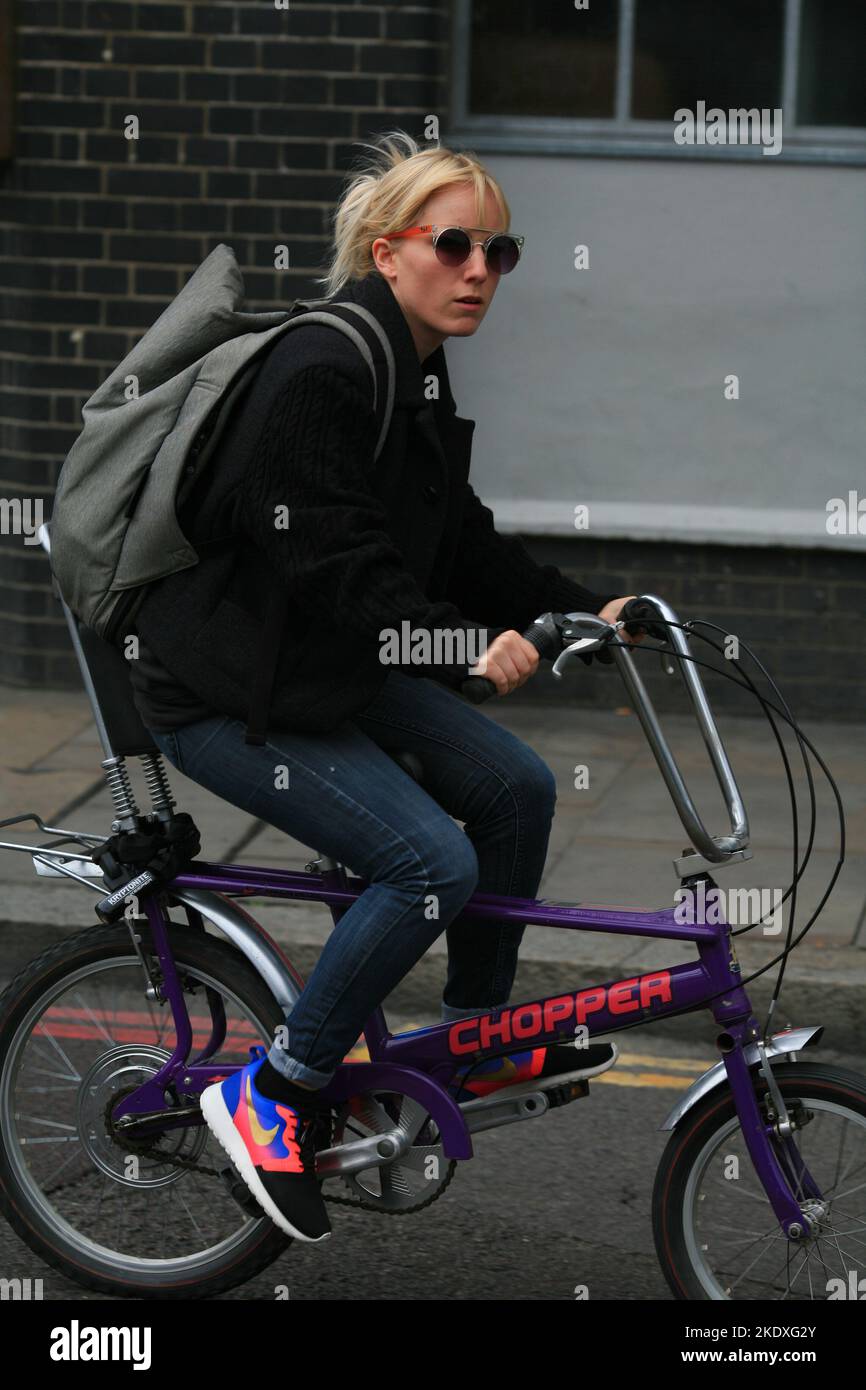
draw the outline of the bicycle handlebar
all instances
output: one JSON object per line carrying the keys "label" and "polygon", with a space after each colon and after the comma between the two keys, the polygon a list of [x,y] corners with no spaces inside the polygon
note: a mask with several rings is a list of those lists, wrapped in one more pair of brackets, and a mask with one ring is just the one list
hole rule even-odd
{"label": "bicycle handlebar", "polygon": [[[628,601],[621,610],[619,622],[613,626],[592,613],[544,614],[520,634],[536,648],[541,656],[554,661],[554,674],[560,678],[567,658],[605,646],[612,655],[634,707],[682,823],[695,849],[711,862],[720,863],[749,844],[749,825],[742,798],[720,737],[707,695],[675,611],[660,596],[645,594]],[[731,834],[713,836],[703,823],[668,744],[653,705],[626,643],[611,641],[621,624],[632,635],[641,629],[670,643],[681,658],[678,665],[687,689],[710,760],[726,804]],[[462,692],[476,704],[496,693],[495,684],[484,676],[472,676],[462,683]],[[653,612],[675,626],[652,623]]]}

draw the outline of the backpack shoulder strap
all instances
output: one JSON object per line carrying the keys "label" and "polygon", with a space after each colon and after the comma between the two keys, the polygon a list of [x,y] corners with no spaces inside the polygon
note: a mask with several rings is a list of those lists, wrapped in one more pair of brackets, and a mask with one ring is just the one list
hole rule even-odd
{"label": "backpack shoulder strap", "polygon": [[[311,322],[328,325],[344,333],[355,345],[369,369],[372,379],[374,413],[381,422],[374,458],[378,460],[390,427],[396,390],[396,368],[392,347],[383,328],[373,314],[363,307],[349,302],[316,301],[306,302],[296,301],[294,307],[306,310],[292,318],[288,328]],[[266,597],[261,648],[249,704],[245,742],[260,746],[264,744],[282,632],[289,603],[288,586],[275,579]]]}

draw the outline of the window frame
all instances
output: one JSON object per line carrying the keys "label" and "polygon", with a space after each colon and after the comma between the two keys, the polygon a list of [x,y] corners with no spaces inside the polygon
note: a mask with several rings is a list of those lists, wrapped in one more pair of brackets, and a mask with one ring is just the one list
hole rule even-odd
{"label": "window frame", "polygon": [[786,119],[783,112],[796,110],[801,0],[785,0],[782,64],[783,147],[777,156],[764,155],[762,145],[675,145],[673,137],[673,121],[639,121],[626,116],[630,96],[635,10],[641,0],[620,0],[616,69],[615,114],[610,118],[542,117],[471,114],[468,109],[472,0],[455,0],[452,11],[450,139],[470,144],[479,151],[524,154],[576,154],[607,157],[635,157],[735,161],[770,159],[774,162],[866,165],[866,128],[795,125]]}

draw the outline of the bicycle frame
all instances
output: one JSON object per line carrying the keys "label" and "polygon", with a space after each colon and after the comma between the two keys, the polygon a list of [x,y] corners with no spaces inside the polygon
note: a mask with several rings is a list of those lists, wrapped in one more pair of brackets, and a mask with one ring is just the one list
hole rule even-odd
{"label": "bicycle frame", "polygon": [[[381,1005],[363,1025],[370,1062],[342,1062],[320,1094],[336,1105],[369,1090],[402,1092],[437,1124],[446,1158],[472,1157],[471,1131],[485,1127],[479,1108],[490,1108],[487,1098],[458,1105],[446,1088],[460,1067],[520,1048],[575,1041],[575,1029],[585,1028],[587,1040],[648,1021],[708,1007],[721,1030],[717,1040],[723,1061],[698,1080],[661,1127],[672,1128],[695,1101],[727,1076],[749,1155],[784,1234],[793,1240],[809,1231],[810,1219],[790,1193],[792,1179],[807,1200],[821,1195],[797,1152],[785,1106],[772,1075],[769,1056],[790,1053],[819,1039],[822,1028],[789,1029],[764,1040],[742,984],[729,927],[718,912],[714,923],[678,920],[675,907],[646,911],[475,893],[461,911],[461,920],[483,920],[692,942],[699,960],[499,1008],[471,1017],[391,1035]],[[114,1109],[112,1119],[135,1118],[137,1136],[203,1123],[198,1106],[168,1106],[166,1087],[189,1099],[240,1067],[210,1062],[227,1036],[222,1004],[211,1000],[212,1031],[206,1044],[191,1061],[193,1031],[172,951],[170,907],[180,903],[194,927],[206,916],[248,958],[285,1014],[293,1008],[304,982],[266,931],[232,899],[252,896],[326,903],[336,923],[369,885],[347,874],[343,865],[321,856],[322,873],[306,873],[203,861],[140,900],[161,969],[161,998],[172,1007],[176,1047],[156,1073]],[[697,813],[626,644],[610,647],[692,846],[674,863],[685,889],[696,889],[713,869],[750,857],[746,812],[696,668],[688,658],[678,663],[729,813],[730,835],[711,835]],[[325,1175],[363,1169],[399,1158],[411,1144],[406,1129],[397,1129],[318,1153],[317,1168]],[[137,810],[120,757],[113,750],[75,618],[63,604],[106,755],[104,765],[120,820]],[[39,873],[68,876],[101,893],[99,869],[79,852],[0,842],[0,847],[30,852]],[[558,677],[571,656],[610,638],[610,626],[593,614],[569,614],[563,634],[592,633],[564,648],[552,667]],[[157,752],[141,752],[135,727],[121,736],[145,762],[157,809],[174,805]],[[760,1064],[777,1114],[770,1124],[761,1115],[749,1071]],[[42,829],[92,848],[100,837],[48,827],[37,817],[21,816],[0,824],[34,818]],[[548,1096],[542,1090],[511,1101],[541,1114],[549,1106]],[[657,595],[642,595],[663,617],[677,623],[677,614]],[[690,655],[684,631],[672,626],[670,640],[679,654]],[[103,688],[113,699],[117,691],[102,671]]]}
{"label": "bicycle frame", "polygon": [[[466,1159],[473,1151],[465,1114],[444,1088],[462,1065],[525,1047],[573,1041],[576,1028],[586,1027],[588,1038],[613,1034],[640,1019],[648,1020],[707,1007],[723,1030],[719,1043],[748,1151],[783,1231],[796,1236],[808,1228],[807,1220],[793,1196],[757,1104],[749,1072],[758,1058],[759,1026],[742,985],[727,923],[685,924],[674,919],[675,908],[647,911],[593,907],[476,893],[464,907],[460,919],[505,921],[555,928],[639,936],[695,943],[699,960],[504,1007],[467,1019],[437,1024],[396,1035],[389,1033],[381,1005],[363,1027],[370,1062],[343,1062],[320,1094],[337,1104],[365,1090],[390,1090],[409,1095],[433,1117],[439,1127],[446,1157]],[[188,1097],[238,1068],[208,1063],[226,1036],[217,1018],[208,1043],[191,1063],[192,1030],[171,950],[170,923],[159,897],[172,899],[194,914],[205,913],[231,937],[242,923],[255,940],[256,964],[287,1012],[299,995],[303,982],[262,927],[230,898],[251,896],[327,903],[335,923],[368,886],[365,880],[348,876],[341,864],[320,874],[201,862],[199,872],[181,874],[162,895],[142,902],[163,974],[163,992],[172,1009],[177,1041],[173,1053],[153,1077],[116,1109],[115,1116],[165,1113],[164,1088],[171,1081]],[[789,1138],[777,1136],[807,1196],[820,1197]],[[779,1033],[776,1049],[788,1052],[805,1045],[811,1030],[799,1030],[798,1035]]]}

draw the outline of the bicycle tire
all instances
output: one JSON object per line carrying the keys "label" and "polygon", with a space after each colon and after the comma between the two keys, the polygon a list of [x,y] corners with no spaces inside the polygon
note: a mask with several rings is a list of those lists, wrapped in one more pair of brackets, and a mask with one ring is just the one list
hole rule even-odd
{"label": "bicycle tire", "polygon": [[[49,1265],[83,1288],[100,1293],[141,1299],[188,1300],[214,1297],[244,1283],[269,1266],[293,1241],[263,1214],[251,1226],[248,1236],[223,1257],[204,1262],[200,1273],[173,1281],[156,1271],[128,1278],[117,1264],[95,1255],[88,1261],[77,1248],[65,1245],[58,1231],[51,1228],[18,1179],[7,1148],[7,1136],[0,1133],[0,1209],[21,1239]],[[19,1025],[40,998],[76,968],[127,955],[137,961],[125,920],[115,924],[91,927],[46,950],[26,966],[9,984],[0,998],[0,1090],[5,1088],[11,1046]],[[199,969],[216,981],[231,982],[231,993],[249,1010],[265,1042],[285,1017],[272,993],[237,949],[199,929],[172,922],[170,930],[173,955],[179,971]],[[137,925],[145,951],[154,947],[146,922]]]}
{"label": "bicycle tire", "polygon": [[[712,1091],[684,1116],[673,1132],[661,1157],[655,1179],[652,1202],[652,1223],[657,1255],[666,1282],[677,1300],[713,1301],[715,1297],[703,1283],[689,1254],[685,1220],[686,1192],[692,1169],[714,1134],[736,1117],[736,1107],[728,1082]],[[850,1069],[812,1061],[774,1062],[773,1073],[786,1104],[801,1098],[807,1107],[810,1099],[841,1106],[866,1119],[866,1079]],[[766,1082],[755,1067],[750,1074],[759,1099],[768,1090]],[[772,1210],[767,1200],[768,1219],[773,1220]],[[742,1134],[738,1125],[734,1132]]]}

